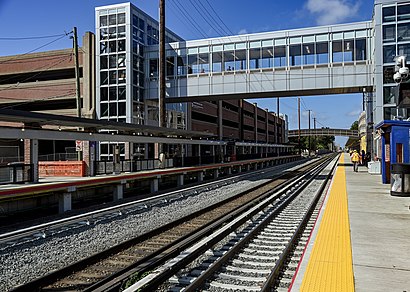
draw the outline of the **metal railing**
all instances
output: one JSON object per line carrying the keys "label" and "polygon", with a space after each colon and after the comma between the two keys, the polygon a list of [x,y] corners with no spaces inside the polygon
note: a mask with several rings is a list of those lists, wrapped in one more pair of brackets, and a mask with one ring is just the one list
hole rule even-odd
{"label": "metal railing", "polygon": [[130,159],[126,160],[120,160],[117,164],[112,161],[105,161],[103,160],[94,162],[95,168],[95,175],[108,174],[118,173],[125,172],[133,172],[163,168],[170,168],[174,166],[172,159],[165,159],[165,161],[161,163],[159,159],[147,159],[133,160]]}
{"label": "metal railing", "polygon": [[31,164],[27,164],[16,162],[12,163],[10,163],[7,165],[0,166],[0,184],[10,184],[19,183],[32,182],[33,180],[33,165]]}

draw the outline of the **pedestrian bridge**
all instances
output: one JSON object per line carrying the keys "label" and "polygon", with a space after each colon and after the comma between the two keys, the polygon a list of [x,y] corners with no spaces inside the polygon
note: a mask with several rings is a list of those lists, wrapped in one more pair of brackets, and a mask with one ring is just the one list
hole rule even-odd
{"label": "pedestrian bridge", "polygon": [[[373,91],[372,30],[371,21],[354,23],[271,32],[171,43],[167,45],[166,70],[166,103],[201,101],[281,97],[371,92]],[[146,74],[144,81],[146,99],[158,99],[158,46],[147,46],[144,52]]]}
{"label": "pedestrian bridge", "polygon": [[[321,128],[319,129],[301,129],[300,132],[300,136],[344,136],[352,138],[358,138],[360,133],[356,130],[339,129],[325,128]],[[299,130],[289,130],[288,135],[289,139],[291,137],[298,137],[299,134]]]}

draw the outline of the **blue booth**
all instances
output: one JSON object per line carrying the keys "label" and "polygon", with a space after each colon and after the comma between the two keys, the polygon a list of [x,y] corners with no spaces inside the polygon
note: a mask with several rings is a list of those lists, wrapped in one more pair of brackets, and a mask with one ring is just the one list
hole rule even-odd
{"label": "blue booth", "polygon": [[376,130],[380,130],[381,136],[381,157],[382,183],[390,183],[391,171],[391,164],[400,163],[410,163],[409,151],[410,135],[409,136],[410,128],[410,121],[385,120],[380,123],[376,125]]}

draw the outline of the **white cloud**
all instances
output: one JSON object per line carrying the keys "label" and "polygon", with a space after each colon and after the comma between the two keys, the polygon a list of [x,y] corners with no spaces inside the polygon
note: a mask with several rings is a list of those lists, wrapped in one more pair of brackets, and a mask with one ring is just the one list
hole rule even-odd
{"label": "white cloud", "polygon": [[249,32],[244,28],[240,30],[239,30],[238,34],[241,35],[242,34],[246,34]]}
{"label": "white cloud", "polygon": [[355,17],[359,11],[360,4],[358,1],[352,0],[307,0],[306,7],[308,11],[316,16],[316,23],[319,25],[325,25],[339,23],[344,22]]}
{"label": "white cloud", "polygon": [[350,112],[346,113],[346,116],[355,117],[359,118],[359,114],[360,115],[362,111],[361,109],[359,110],[354,110]]}

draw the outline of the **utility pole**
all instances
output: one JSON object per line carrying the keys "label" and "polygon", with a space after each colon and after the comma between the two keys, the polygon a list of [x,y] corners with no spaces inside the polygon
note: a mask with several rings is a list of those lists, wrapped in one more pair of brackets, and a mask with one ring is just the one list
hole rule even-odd
{"label": "utility pole", "polygon": [[[77,117],[81,118],[81,109],[82,105],[81,103],[80,82],[79,68],[78,51],[78,42],[77,31],[77,27],[73,27],[73,41],[74,55],[75,75],[75,80],[76,96],[77,116]],[[81,149],[77,151],[78,162],[82,160],[82,149]]]}
{"label": "utility pole", "polygon": [[73,38],[74,58],[75,71],[76,89],[76,99],[77,111],[77,115],[80,119],[81,117],[81,104],[80,85],[79,67],[78,54],[78,46],[77,29],[75,26],[73,29]]}
{"label": "utility pole", "polygon": [[314,122],[314,134],[315,132],[314,139],[314,150],[317,150],[317,143],[316,128],[316,117],[313,118]]}
{"label": "utility pole", "polygon": [[299,155],[301,155],[301,134],[300,136],[301,129],[301,125],[300,108],[300,97],[298,97],[298,141]]}
{"label": "utility pole", "polygon": [[310,156],[311,146],[310,132],[311,128],[310,117],[311,110],[307,110],[308,112],[308,130],[309,128],[308,134],[309,132],[308,137],[308,156]]}
{"label": "utility pole", "polygon": [[[166,115],[165,100],[166,93],[165,91],[166,87],[165,81],[166,67],[165,58],[166,60],[165,49],[165,0],[159,0],[159,127],[166,127]],[[159,155],[163,154],[165,150],[164,144],[159,142]]]}

